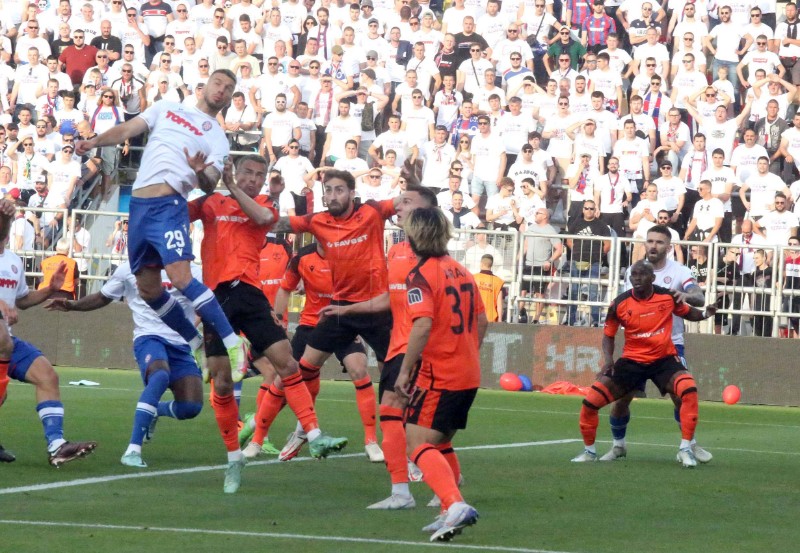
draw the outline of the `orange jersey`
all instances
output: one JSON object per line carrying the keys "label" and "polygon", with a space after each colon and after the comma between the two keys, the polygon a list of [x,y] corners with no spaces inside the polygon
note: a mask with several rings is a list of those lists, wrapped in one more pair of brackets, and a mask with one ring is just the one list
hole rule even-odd
{"label": "orange jersey", "polygon": [[[221,282],[240,280],[261,289],[259,278],[260,252],[265,242],[268,226],[254,224],[242,210],[238,202],[230,196],[215,193],[209,196],[199,198],[188,203],[190,220],[202,220],[204,228],[204,236],[201,247],[204,283],[213,291]],[[278,216],[273,204],[267,196],[260,195],[253,198],[258,204],[271,210],[276,220]]]}
{"label": "orange jersey", "polygon": [[412,324],[408,310],[406,279],[418,263],[418,259],[411,249],[409,242],[403,241],[391,247],[388,253],[388,273],[390,308],[392,315],[392,325],[390,343],[386,359],[392,358],[405,353]]}
{"label": "orange jersey", "polygon": [[[291,248],[287,242],[283,240],[271,237],[267,237],[267,241],[260,253],[260,257],[259,278],[262,291],[270,303],[274,308],[277,293],[280,287],[280,284],[291,256]],[[283,314],[285,321],[288,316],[288,305],[287,312]]]}
{"label": "orange jersey", "polygon": [[480,384],[479,338],[477,316],[484,312],[484,306],[473,277],[464,267],[448,256],[424,259],[411,273],[406,280],[408,308],[412,321],[422,317],[432,318],[432,326],[428,342],[423,351],[420,369],[415,384],[423,389],[458,390],[477,388]]}
{"label": "orange jersey", "polygon": [[483,271],[473,275],[477,285],[486,310],[486,315],[489,322],[499,322],[499,314],[497,310],[497,300],[502,291],[504,284],[504,280],[489,271]]}
{"label": "orange jersey", "polygon": [[282,289],[291,292],[297,288],[302,279],[306,295],[306,300],[300,316],[299,324],[306,326],[316,326],[319,320],[319,311],[331,303],[331,291],[333,286],[331,272],[327,261],[318,254],[316,243],[303,247],[290,261],[280,285]]}
{"label": "orange jersey", "polygon": [[347,218],[335,218],[327,212],[291,217],[289,219],[293,232],[311,232],[322,245],[333,279],[333,299],[356,303],[366,301],[386,292],[388,288],[387,268],[383,245],[384,221],[395,214],[393,199],[379,202],[370,201],[357,205]]}
{"label": "orange jersey", "polygon": [[665,357],[678,355],[671,336],[672,332],[673,314],[683,317],[691,310],[687,304],[678,304],[666,288],[654,286],[654,294],[648,298],[641,300],[634,297],[632,289],[616,297],[609,309],[604,328],[604,332],[607,337],[614,337],[620,326],[624,327],[625,340],[622,357],[639,363],[649,364]]}

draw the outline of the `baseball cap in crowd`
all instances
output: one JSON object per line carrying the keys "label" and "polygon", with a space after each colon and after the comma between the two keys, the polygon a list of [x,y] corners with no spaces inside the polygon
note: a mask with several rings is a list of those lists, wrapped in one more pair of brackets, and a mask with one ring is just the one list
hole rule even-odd
{"label": "baseball cap in crowd", "polygon": [[163,83],[168,83],[169,81],[170,80],[166,77],[162,77],[157,81],[160,83],[165,82]]}
{"label": "baseball cap in crowd", "polygon": [[374,24],[379,24],[379,21],[375,18],[370,18],[368,21],[368,25],[371,24],[376,23]]}
{"label": "baseball cap in crowd", "polygon": [[583,158],[585,157],[590,158],[592,157],[590,153],[585,152],[581,154],[580,157]]}
{"label": "baseball cap in crowd", "polygon": [[366,57],[369,58],[373,58],[377,60],[378,56],[378,53],[374,50],[370,50],[366,52]]}
{"label": "baseball cap in crowd", "polygon": [[365,69],[361,71],[361,75],[362,74],[373,80],[377,79],[376,78],[375,70],[368,68]]}
{"label": "baseball cap in crowd", "polygon": [[18,200],[20,199],[20,195],[21,193],[19,188],[13,188],[8,191],[8,193],[14,200]]}
{"label": "baseball cap in crowd", "polygon": [[374,5],[372,0],[362,0],[361,3],[361,7],[370,7],[374,8]]}
{"label": "baseball cap in crowd", "polygon": [[38,174],[35,179],[35,183],[46,183],[47,181],[47,176],[44,174]]}
{"label": "baseball cap in crowd", "polygon": [[332,53],[335,54],[340,55],[344,53],[343,47],[339,45],[335,45],[332,49]]}

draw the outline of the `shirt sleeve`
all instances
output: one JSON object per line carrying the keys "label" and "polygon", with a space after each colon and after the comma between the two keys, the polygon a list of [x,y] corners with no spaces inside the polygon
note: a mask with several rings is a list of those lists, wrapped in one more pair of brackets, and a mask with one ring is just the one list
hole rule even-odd
{"label": "shirt sleeve", "polygon": [[117,301],[121,300],[124,296],[125,283],[121,268],[118,268],[105,283],[100,291],[103,296],[112,300]]}
{"label": "shirt sleeve", "polygon": [[302,216],[293,216],[289,217],[289,223],[294,233],[299,233],[310,232],[311,230],[313,214],[310,214]]}
{"label": "shirt sleeve", "polygon": [[406,279],[408,309],[411,321],[425,317],[434,318],[434,303],[433,292],[428,282],[419,270],[415,270]]}

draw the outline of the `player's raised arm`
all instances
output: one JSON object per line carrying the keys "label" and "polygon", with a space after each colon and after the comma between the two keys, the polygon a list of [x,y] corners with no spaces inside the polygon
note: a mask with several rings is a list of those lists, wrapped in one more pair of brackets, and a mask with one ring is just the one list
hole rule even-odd
{"label": "player's raised arm", "polygon": [[97,147],[112,146],[120,144],[132,137],[140,135],[148,130],[147,122],[139,116],[113,127],[107,131],[89,140],[76,141],[76,154],[82,155]]}

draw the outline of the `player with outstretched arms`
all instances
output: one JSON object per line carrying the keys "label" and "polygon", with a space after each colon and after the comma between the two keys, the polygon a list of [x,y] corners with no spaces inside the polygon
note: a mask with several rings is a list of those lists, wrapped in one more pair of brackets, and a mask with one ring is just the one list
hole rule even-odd
{"label": "player with outstretched arms", "polygon": [[[36,347],[11,335],[10,327],[17,322],[17,309],[26,309],[44,302],[64,284],[66,269],[65,263],[59,263],[48,287],[32,290],[27,286],[23,262],[18,255],[6,248],[11,225],[15,215],[14,204],[5,200],[0,200],[0,406],[5,401],[10,378],[31,384],[36,388],[36,409],[44,430],[50,464],[57,468],[65,463],[89,454],[97,447],[96,442],[69,442],[64,439],[64,407],[60,397],[58,376],[50,363]],[[6,456],[5,461],[14,461]]]}
{"label": "player with outstretched arms", "polygon": [[[188,344],[178,333],[169,328],[139,296],[136,285],[136,277],[131,273],[129,262],[124,262],[114,272],[100,291],[77,300],[55,299],[45,306],[48,310],[85,312],[102,308],[114,301],[125,301],[132,313],[134,325],[133,338],[133,351],[145,386],[136,405],[130,442],[120,461],[123,465],[136,468],[146,468],[147,464],[142,460],[142,444],[151,439],[159,416],[181,420],[194,418],[199,414],[203,405],[201,373]],[[178,301],[189,320],[196,320],[192,304],[170,284],[165,271],[161,271],[162,285]],[[175,396],[173,401],[159,401],[169,387]],[[192,265],[193,277],[202,278],[200,266]]]}
{"label": "player with outstretched arms", "polygon": [[468,413],[480,384],[480,349],[488,324],[484,307],[474,279],[467,269],[447,255],[447,244],[452,235],[449,223],[440,209],[433,207],[413,210],[404,226],[410,245],[419,262],[406,279],[408,311],[412,324],[405,353],[394,387],[395,393],[408,401],[406,424],[407,451],[411,459],[422,471],[424,480],[441,500],[442,511],[433,524],[426,526],[423,530],[432,532],[431,541],[448,541],[465,527],[476,524],[478,512],[465,502],[460,492],[453,469],[439,447],[451,443],[457,431],[466,428]]}
{"label": "player with outstretched arms", "polygon": [[222,338],[234,366],[238,366],[241,339],[234,333],[215,297],[203,283],[192,276],[190,263],[193,257],[189,235],[189,224],[186,197],[197,186],[209,195],[214,190],[229,152],[228,139],[216,119],[217,114],[230,103],[236,83],[236,76],[228,70],[223,69],[212,72],[195,107],[164,101],[158,101],[138,116],[91,139],[76,143],[76,153],[81,155],[95,148],[120,144],[128,139],[149,132],[149,139],[144,151],[140,170],[134,183],[130,207],[128,252],[131,270],[135,276],[141,297],[169,327],[175,330],[196,350],[201,346],[202,340],[192,321],[188,320],[175,298],[161,287],[161,267],[165,269],[170,280],[177,289],[191,301],[206,328],[214,329]]}

